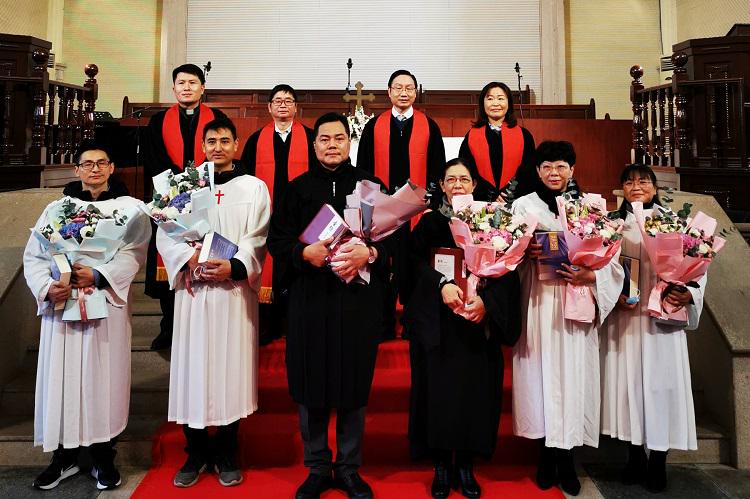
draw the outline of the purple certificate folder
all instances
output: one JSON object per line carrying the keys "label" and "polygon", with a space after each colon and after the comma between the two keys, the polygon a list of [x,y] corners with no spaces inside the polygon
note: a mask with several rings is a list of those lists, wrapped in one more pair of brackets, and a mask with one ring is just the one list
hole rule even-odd
{"label": "purple certificate folder", "polygon": [[569,264],[568,255],[568,250],[563,231],[552,231],[550,232],[535,232],[534,234],[537,244],[542,245],[542,253],[537,260],[538,280],[547,280],[558,279],[561,277],[555,271],[562,268],[562,263]]}
{"label": "purple certificate folder", "polygon": [[333,237],[334,243],[349,229],[343,218],[337,213],[333,207],[328,204],[324,204],[316,215],[308,225],[298,239],[307,245]]}

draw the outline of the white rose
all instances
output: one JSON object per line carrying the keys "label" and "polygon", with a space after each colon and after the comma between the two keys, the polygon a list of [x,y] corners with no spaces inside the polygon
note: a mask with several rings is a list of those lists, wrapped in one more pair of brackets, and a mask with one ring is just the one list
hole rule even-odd
{"label": "white rose", "polygon": [[90,225],[86,225],[80,229],[80,233],[81,237],[90,237],[93,235],[94,231],[93,227],[89,226]]}
{"label": "white rose", "polygon": [[649,235],[654,236],[656,235],[657,231],[656,229],[648,229],[647,232]]}
{"label": "white rose", "polygon": [[611,239],[612,235],[613,237],[613,233],[611,230],[607,229],[604,229],[600,230],[600,236],[606,239]]}
{"label": "white rose", "polygon": [[587,234],[591,234],[593,233],[595,228],[593,224],[591,223],[587,223],[584,227],[584,233]]}
{"label": "white rose", "polygon": [[698,247],[698,249],[699,253],[703,255],[707,255],[711,252],[711,248],[705,243],[701,243]]}
{"label": "white rose", "polygon": [[60,233],[56,231],[50,234],[49,239],[51,243],[56,243],[62,241],[63,239]]}
{"label": "white rose", "polygon": [[169,206],[171,207],[166,207],[162,212],[164,216],[170,219],[175,219],[179,214],[179,212],[177,208],[173,206]]}
{"label": "white rose", "polygon": [[478,228],[483,231],[489,231],[491,228],[491,226],[489,222],[484,221],[479,224]]}
{"label": "white rose", "polygon": [[190,201],[186,203],[183,210],[183,213],[191,213],[192,211],[192,204]]}
{"label": "white rose", "polygon": [[505,240],[505,239],[499,236],[494,236],[491,241],[493,246],[496,250],[503,251],[508,248],[508,244]]}

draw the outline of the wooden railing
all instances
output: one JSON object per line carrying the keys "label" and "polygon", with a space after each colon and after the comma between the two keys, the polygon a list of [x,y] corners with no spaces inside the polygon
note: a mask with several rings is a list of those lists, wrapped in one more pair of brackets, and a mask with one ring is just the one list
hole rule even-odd
{"label": "wooden railing", "polygon": [[82,141],[94,138],[94,112],[98,91],[97,79],[98,67],[94,64],[87,65],[84,71],[88,78],[82,86],[50,80],[46,68],[49,55],[47,51],[37,50],[31,55],[35,65],[33,75],[25,77],[0,75],[0,84],[3,96],[0,105],[2,120],[0,143],[0,165],[50,165],[71,163],[76,150]]}
{"label": "wooden railing", "polygon": [[[681,167],[699,166],[716,168],[748,167],[745,140],[739,140],[740,149],[734,159],[724,158],[721,153],[725,145],[734,142],[737,137],[745,134],[745,106],[743,102],[743,78],[722,77],[714,79],[689,80],[685,66],[689,59],[683,52],[671,56],[675,67],[671,82],[647,88],[642,85],[643,68],[638,65],[631,67],[630,74],[633,79],[630,89],[630,98],[633,112],[632,131],[632,160],[652,166]],[[694,106],[692,100],[697,95],[705,96],[706,107]]]}

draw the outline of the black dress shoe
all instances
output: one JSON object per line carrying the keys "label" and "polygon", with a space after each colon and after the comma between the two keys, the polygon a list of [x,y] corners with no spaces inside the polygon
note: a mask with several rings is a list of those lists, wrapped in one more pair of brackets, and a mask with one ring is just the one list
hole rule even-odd
{"label": "black dress shoe", "polygon": [[356,471],[345,475],[336,475],[334,479],[334,486],[339,489],[347,493],[349,498],[364,499],[372,499],[373,495],[372,489],[361,477]]}
{"label": "black dress shoe", "polygon": [[320,494],[331,488],[333,484],[332,479],[330,474],[322,474],[311,472],[306,479],[297,490],[295,495],[295,499],[319,499]]}
{"label": "black dress shoe", "polygon": [[665,490],[667,485],[666,474],[666,463],[667,451],[657,451],[651,450],[648,459],[646,482],[646,487],[649,491],[657,493]]}
{"label": "black dress shoe", "polygon": [[469,465],[458,466],[457,473],[457,479],[458,485],[463,496],[469,498],[479,498],[481,495],[481,488],[475,478],[473,471],[473,467]]}
{"label": "black dress shoe", "polygon": [[647,469],[647,457],[643,446],[640,446],[629,444],[628,461],[622,472],[621,479],[622,483],[626,485],[630,485],[644,482],[646,477]]}
{"label": "black dress shoe", "polygon": [[556,449],[557,453],[557,461],[558,475],[561,489],[569,495],[576,496],[580,491],[581,486],[576,473],[572,449]]}
{"label": "black dress shoe", "polygon": [[157,337],[152,341],[150,348],[153,351],[165,350],[170,348],[172,343],[172,335],[171,331],[161,331]]}
{"label": "black dress shoe", "polygon": [[450,493],[451,483],[450,470],[444,463],[435,464],[434,476],[431,487],[431,496],[436,499],[446,499]]}
{"label": "black dress shoe", "polygon": [[558,484],[557,465],[556,461],[555,448],[547,447],[546,446],[543,438],[541,442],[539,459],[536,477],[536,483],[541,490],[546,490]]}

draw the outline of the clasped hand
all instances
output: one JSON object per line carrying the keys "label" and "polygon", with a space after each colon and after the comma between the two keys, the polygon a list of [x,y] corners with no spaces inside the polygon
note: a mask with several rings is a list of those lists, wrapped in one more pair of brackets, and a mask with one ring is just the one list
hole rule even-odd
{"label": "clasped hand", "polygon": [[356,276],[359,270],[367,264],[369,259],[370,254],[367,246],[360,244],[350,244],[341,246],[334,257],[330,260],[332,264],[332,270],[341,278],[345,280]]}
{"label": "clasped hand", "polygon": [[593,270],[588,269],[587,267],[581,266],[570,265],[563,263],[562,265],[563,269],[556,270],[557,274],[561,276],[567,283],[576,286],[592,284],[596,282],[596,276]]}
{"label": "clasped hand", "polygon": [[443,286],[441,292],[443,303],[451,309],[455,313],[463,316],[471,322],[478,323],[482,321],[486,312],[483,301],[480,296],[476,295],[464,302],[463,292],[459,286],[450,283]]}
{"label": "clasped hand", "polygon": [[[683,307],[688,305],[692,300],[692,295],[688,289],[683,287],[672,287],[669,293],[664,297],[663,301],[672,306],[677,310]],[[683,292],[680,288],[684,289]]]}

